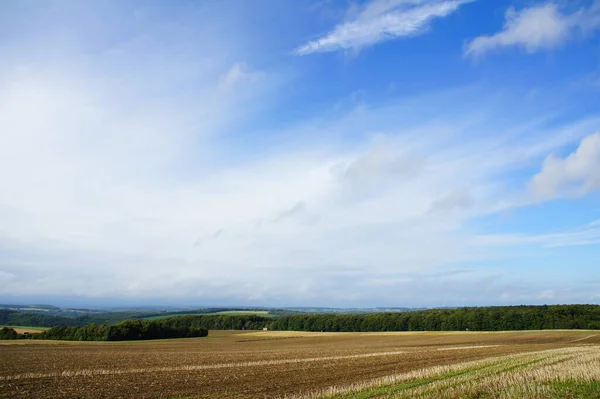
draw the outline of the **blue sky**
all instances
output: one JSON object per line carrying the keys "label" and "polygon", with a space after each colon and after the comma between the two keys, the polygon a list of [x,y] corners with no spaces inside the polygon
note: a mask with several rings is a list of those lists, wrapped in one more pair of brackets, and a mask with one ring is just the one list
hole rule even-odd
{"label": "blue sky", "polygon": [[45,302],[71,304],[154,304],[300,306],[437,306],[600,302],[600,1],[442,0],[294,1],[102,1],[92,2],[60,1],[3,1],[0,10],[0,302]]}

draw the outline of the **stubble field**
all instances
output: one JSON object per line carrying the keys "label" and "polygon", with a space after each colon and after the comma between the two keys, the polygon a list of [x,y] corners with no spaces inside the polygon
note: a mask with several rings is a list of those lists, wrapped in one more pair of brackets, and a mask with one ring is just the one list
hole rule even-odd
{"label": "stubble field", "polygon": [[[504,392],[500,397],[519,397],[508,395],[519,386],[529,390],[526,397],[553,397],[563,382],[567,385],[578,378],[584,385],[582,389],[592,392],[597,381],[600,368],[600,334],[592,331],[551,331],[484,333],[312,333],[290,332],[234,332],[212,331],[208,338],[154,341],[110,343],[39,341],[0,341],[0,398],[278,398],[477,397]],[[537,381],[536,386],[524,387],[523,380]]]}

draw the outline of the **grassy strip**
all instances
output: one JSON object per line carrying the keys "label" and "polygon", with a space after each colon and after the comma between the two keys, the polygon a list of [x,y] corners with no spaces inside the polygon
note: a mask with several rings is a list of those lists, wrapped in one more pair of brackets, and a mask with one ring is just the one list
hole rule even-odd
{"label": "grassy strip", "polygon": [[[504,361],[499,361],[488,366],[468,369],[461,372],[450,373],[429,379],[425,379],[420,381],[416,381],[412,384],[403,384],[402,389],[390,391],[387,395],[394,393],[400,393],[402,397],[403,391],[421,387],[426,388],[422,394],[432,391],[436,391],[438,387],[427,387],[425,386],[437,382],[445,381],[452,384],[444,388],[450,388],[462,385],[466,380],[470,383],[488,378],[492,376],[520,369],[526,368],[527,366],[539,363],[547,359],[547,357],[524,362],[515,363],[515,359],[509,358]],[[452,383],[451,379],[458,379]],[[467,377],[460,379],[458,377]],[[418,383],[422,381],[424,383]]]}
{"label": "grassy strip", "polygon": [[485,375],[481,378],[473,378],[460,382],[454,381],[449,384],[444,382],[438,383],[423,389],[414,389],[402,392],[394,398],[434,398],[438,399],[457,398],[497,398],[512,399],[535,398],[600,398],[598,387],[600,376],[597,366],[600,353],[594,348],[591,352],[579,351],[577,356],[570,352],[557,353],[544,359],[524,363],[509,367],[494,374]]}
{"label": "grassy strip", "polygon": [[[338,394],[330,395],[324,395],[323,398],[332,399],[369,399],[382,396],[387,396],[400,393],[404,391],[428,385],[437,382],[447,380],[464,376],[468,377],[479,374],[485,374],[478,378],[483,378],[491,372],[497,373],[512,369],[521,366],[521,364],[513,365],[514,359],[510,358],[506,359],[502,358],[493,363],[483,366],[478,366],[444,373],[423,378],[419,378],[409,381],[401,383],[395,383],[373,387],[367,387]],[[526,363],[531,363],[541,361],[545,359],[534,360]],[[502,367],[509,365],[508,369]],[[473,381],[473,378],[468,379]]]}
{"label": "grassy strip", "polygon": [[[462,388],[467,384],[474,386],[481,384],[487,380],[495,379],[503,375],[508,375],[516,371],[529,369],[535,365],[540,365],[543,367],[557,362],[547,363],[544,362],[554,358],[551,356],[537,358],[533,360],[508,358],[503,362],[499,362],[486,367],[477,368],[468,373],[464,373],[466,378],[458,378],[454,381],[447,379],[438,381],[443,384],[434,384],[428,387],[426,386],[416,392],[412,390],[408,392],[402,392],[397,398],[411,398],[421,397],[426,398],[439,396],[440,392]],[[524,362],[522,360],[529,360]]]}
{"label": "grassy strip", "polygon": [[357,393],[350,393],[330,397],[333,399],[369,399],[381,396],[388,395],[409,389],[418,387],[438,381],[452,378],[472,372],[472,370],[466,370],[464,371],[460,371],[444,374],[437,376],[416,380],[406,383],[380,387],[363,392]]}
{"label": "grassy strip", "polygon": [[[547,386],[550,382],[547,376],[550,372],[557,380],[568,379],[573,365],[580,367],[582,362],[587,358],[596,360],[600,355],[600,351],[592,347],[578,347],[506,356],[474,362],[432,368],[401,375],[387,377],[362,384],[350,385],[346,387],[333,387],[328,391],[296,396],[303,399],[339,399],[358,398],[363,399],[391,397],[396,398],[420,398],[473,397],[486,397],[492,395],[490,387],[494,386],[500,390],[507,389],[514,392],[518,388],[528,389],[532,394],[542,390],[550,391]],[[519,380],[523,385],[516,388],[505,383],[511,380]],[[538,374],[545,375],[546,381],[537,381]],[[446,396],[454,391],[455,396]],[[528,378],[535,378],[529,384]],[[527,395],[515,397],[530,397]],[[580,380],[579,376],[574,380]]]}
{"label": "grassy strip", "polygon": [[559,398],[596,399],[600,399],[600,381],[585,382],[579,381],[562,381],[560,382],[555,382],[549,386],[553,393],[555,398]]}

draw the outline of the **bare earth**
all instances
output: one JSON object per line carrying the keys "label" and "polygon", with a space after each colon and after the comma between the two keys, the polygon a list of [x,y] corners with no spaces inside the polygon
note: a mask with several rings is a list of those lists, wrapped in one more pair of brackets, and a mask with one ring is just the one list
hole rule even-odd
{"label": "bare earth", "polygon": [[547,331],[484,333],[470,332],[448,333],[319,333],[285,332],[235,332],[211,331],[208,338],[116,343],[105,343],[42,341],[0,341],[0,398],[168,398],[183,397],[206,398],[271,398],[310,393],[331,387],[365,382],[373,379],[441,365],[447,365],[505,355],[561,348],[600,345],[600,334],[593,331]]}

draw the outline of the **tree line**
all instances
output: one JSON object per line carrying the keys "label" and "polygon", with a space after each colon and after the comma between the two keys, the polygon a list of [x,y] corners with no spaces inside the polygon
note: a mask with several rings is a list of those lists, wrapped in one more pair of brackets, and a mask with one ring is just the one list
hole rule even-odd
{"label": "tree line", "polygon": [[[321,314],[283,315],[279,317],[268,317],[257,315],[191,315],[152,320],[174,328],[199,328],[209,330],[260,330],[264,328],[275,330],[346,332],[359,331],[462,331],[466,330],[479,331],[564,329],[600,329],[600,305],[546,305],[542,306],[512,306],[449,308],[387,313],[355,314]],[[93,323],[86,319],[50,316],[17,312],[5,314],[10,311],[0,311],[0,325],[19,325],[52,327],[57,326],[83,327],[90,324],[103,325],[115,324],[111,322]],[[136,320],[140,322],[148,322],[151,320]]]}
{"label": "tree line", "polygon": [[185,326],[175,326],[170,323],[166,323],[161,320],[126,320],[113,325],[103,325],[91,324],[84,326],[57,326],[49,329],[38,334],[17,334],[14,329],[6,327],[0,330],[0,339],[32,339],[55,340],[88,341],[118,341],[141,340],[181,338],[204,337],[208,335],[208,330],[204,328]]}
{"label": "tree line", "polygon": [[600,329],[600,306],[594,305],[566,305],[564,306],[532,306],[461,308],[457,309],[437,309],[409,312],[377,314],[327,316],[329,315],[297,316],[276,319],[268,327],[275,330],[323,331],[461,331],[467,330],[480,331],[527,330],[560,329]]}
{"label": "tree line", "polygon": [[22,334],[18,334],[16,330],[12,328],[6,327],[4,327],[0,329],[0,340],[11,340],[16,339],[23,338],[26,337]]}
{"label": "tree line", "polygon": [[183,316],[164,319],[164,321],[178,326],[200,327],[212,330],[244,329],[249,330],[259,330],[265,328],[274,330],[345,332],[416,331],[462,331],[467,330],[480,331],[527,330],[560,329],[600,329],[600,305],[552,305],[548,306],[475,307],[451,309],[436,309],[406,312],[362,314],[321,314],[286,316],[275,318],[252,315],[248,316],[236,315],[213,315]]}

